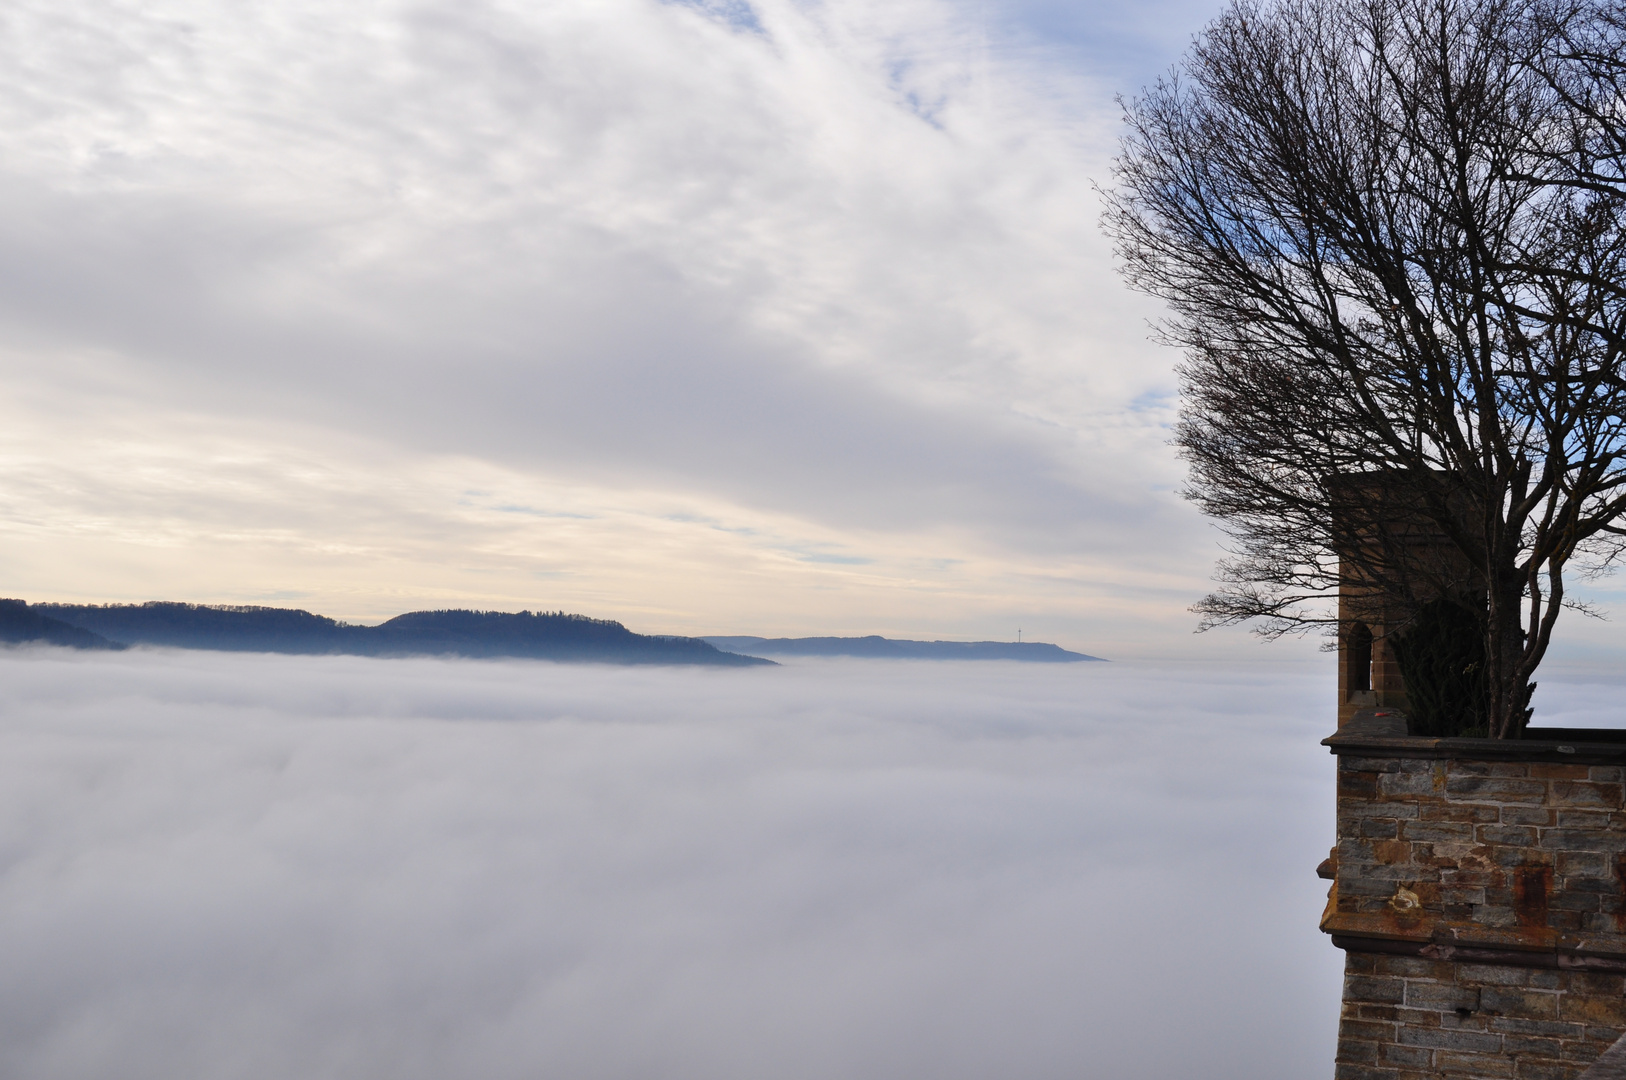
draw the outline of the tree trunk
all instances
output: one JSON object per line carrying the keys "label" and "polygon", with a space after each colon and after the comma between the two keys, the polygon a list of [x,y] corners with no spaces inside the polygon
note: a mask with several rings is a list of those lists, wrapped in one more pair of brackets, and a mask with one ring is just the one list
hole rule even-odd
{"label": "tree trunk", "polygon": [[1524,639],[1522,599],[1522,582],[1515,578],[1513,584],[1500,583],[1490,592],[1486,623],[1486,650],[1489,735],[1498,738],[1521,738],[1529,716],[1528,704],[1531,694],[1527,675],[1523,670]]}

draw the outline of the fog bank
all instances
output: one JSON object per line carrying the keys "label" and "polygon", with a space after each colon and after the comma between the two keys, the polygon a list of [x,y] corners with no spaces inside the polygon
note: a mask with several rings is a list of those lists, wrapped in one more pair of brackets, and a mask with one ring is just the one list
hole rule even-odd
{"label": "fog bank", "polygon": [[628,669],[494,662],[250,656],[142,651],[96,657],[38,649],[0,653],[0,1071],[13,1078],[687,1078],[1229,1078],[1296,1080],[1331,1068],[1341,957],[1315,929],[1325,889],[1312,871],[1332,840],[1332,761],[1323,748],[1330,663],[1234,666],[950,664],[804,660],[773,670]]}

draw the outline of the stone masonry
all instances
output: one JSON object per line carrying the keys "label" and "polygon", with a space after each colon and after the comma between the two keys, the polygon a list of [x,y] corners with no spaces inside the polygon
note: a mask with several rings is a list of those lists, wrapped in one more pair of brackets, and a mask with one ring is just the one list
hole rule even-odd
{"label": "stone masonry", "polygon": [[1525,740],[1436,739],[1407,736],[1402,714],[1366,709],[1324,742],[1338,758],[1338,844],[1320,872],[1333,881],[1321,927],[1348,956],[1336,1073],[1337,1080],[1471,1080],[1576,1080],[1626,1029],[1626,732],[1530,729]]}

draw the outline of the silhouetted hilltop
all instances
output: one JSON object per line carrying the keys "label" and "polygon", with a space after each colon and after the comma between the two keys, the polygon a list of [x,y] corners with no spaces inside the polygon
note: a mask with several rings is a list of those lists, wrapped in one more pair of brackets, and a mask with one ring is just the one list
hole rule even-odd
{"label": "silhouetted hilltop", "polygon": [[757,655],[832,656],[888,658],[984,660],[999,659],[1032,662],[1062,662],[1105,661],[1101,658],[1062,649],[1054,644],[1033,642],[969,642],[901,640],[872,635],[863,637],[819,637],[770,639],[748,636],[707,636],[704,640],[722,649],[747,652]]}
{"label": "silhouetted hilltop", "polygon": [[301,610],[254,606],[217,606],[170,602],[152,602],[135,605],[36,604],[29,610],[120,642],[206,650],[386,656],[449,655],[476,657],[514,657],[623,663],[758,665],[773,662],[723,651],[699,639],[638,634],[613,621],[563,613],[513,613],[458,610],[411,612],[374,627],[348,624]]}
{"label": "silhouetted hilltop", "polygon": [[44,614],[19,599],[0,599],[0,643],[41,643],[79,648],[106,649],[121,649],[126,647],[90,631]]}
{"label": "silhouetted hilltop", "polygon": [[254,606],[208,605],[157,601],[140,604],[78,605],[43,603],[32,608],[120,642],[206,650],[305,653],[351,652],[345,645],[360,642],[367,628],[345,624],[301,610]]}
{"label": "silhouetted hilltop", "polygon": [[448,653],[469,656],[522,656],[567,659],[612,659],[618,662],[746,665],[772,663],[759,658],[742,656],[720,650],[698,638],[635,634],[619,622],[563,613],[516,613],[445,610],[406,613],[371,629],[379,651],[395,654]]}

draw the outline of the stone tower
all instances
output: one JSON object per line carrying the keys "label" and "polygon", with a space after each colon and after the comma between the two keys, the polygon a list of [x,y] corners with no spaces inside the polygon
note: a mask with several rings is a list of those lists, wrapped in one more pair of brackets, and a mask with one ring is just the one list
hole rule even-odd
{"label": "stone tower", "polygon": [[[1626,1078],[1626,1043],[1600,1060],[1626,1029],[1626,730],[1528,729],[1523,740],[1418,737],[1408,734],[1403,680],[1386,643],[1396,624],[1394,596],[1365,563],[1347,573],[1340,605],[1338,728],[1324,743],[1337,758],[1337,844],[1318,872],[1333,882],[1320,926],[1347,955],[1336,1080],[1562,1080]],[[1356,534],[1392,548],[1415,541],[1420,563],[1436,570],[1437,595],[1470,580],[1442,538],[1403,513],[1386,521],[1375,512]]]}

